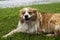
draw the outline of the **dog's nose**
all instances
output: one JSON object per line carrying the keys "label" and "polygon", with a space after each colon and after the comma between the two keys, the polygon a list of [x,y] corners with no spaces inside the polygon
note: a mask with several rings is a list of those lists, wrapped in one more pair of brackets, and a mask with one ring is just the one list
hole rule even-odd
{"label": "dog's nose", "polygon": [[25,15],[25,18],[28,18],[28,15]]}

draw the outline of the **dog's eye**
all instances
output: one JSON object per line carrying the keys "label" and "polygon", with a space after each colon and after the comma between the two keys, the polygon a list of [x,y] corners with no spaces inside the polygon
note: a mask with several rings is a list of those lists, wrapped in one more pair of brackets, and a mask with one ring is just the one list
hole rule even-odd
{"label": "dog's eye", "polygon": [[25,12],[21,13],[24,14],[25,14]]}
{"label": "dog's eye", "polygon": [[32,14],[32,12],[27,12],[30,14]]}

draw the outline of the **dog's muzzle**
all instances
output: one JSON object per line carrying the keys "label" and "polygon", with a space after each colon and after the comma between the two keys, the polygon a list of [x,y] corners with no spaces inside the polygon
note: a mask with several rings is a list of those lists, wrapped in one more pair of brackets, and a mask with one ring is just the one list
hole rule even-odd
{"label": "dog's muzzle", "polygon": [[30,19],[28,15],[25,15],[25,21],[28,22],[30,21]]}
{"label": "dog's muzzle", "polygon": [[28,20],[29,19],[27,14],[26,16],[25,14],[25,20]]}

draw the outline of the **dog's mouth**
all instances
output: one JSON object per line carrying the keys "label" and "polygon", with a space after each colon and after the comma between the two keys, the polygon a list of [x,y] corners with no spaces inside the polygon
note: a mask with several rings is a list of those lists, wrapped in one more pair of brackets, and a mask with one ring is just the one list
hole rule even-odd
{"label": "dog's mouth", "polygon": [[25,22],[30,22],[31,18],[25,18]]}

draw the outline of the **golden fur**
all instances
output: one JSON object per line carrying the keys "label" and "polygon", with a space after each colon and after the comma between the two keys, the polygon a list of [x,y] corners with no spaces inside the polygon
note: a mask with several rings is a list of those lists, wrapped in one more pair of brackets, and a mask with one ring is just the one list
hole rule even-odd
{"label": "golden fur", "polygon": [[52,33],[53,31],[53,34],[49,34],[46,36],[51,36],[58,35],[60,32],[60,14],[58,13],[52,14],[54,13],[43,13],[41,14],[42,16],[42,24],[41,28],[42,26],[42,31],[48,33]]}
{"label": "golden fur", "polygon": [[[40,13],[38,12],[38,14],[36,14],[37,15],[37,18],[36,19],[41,23],[39,23],[40,28],[38,28],[38,31],[41,33],[41,32],[44,32],[44,33],[49,33],[47,36],[54,36],[54,35],[58,35],[60,33],[60,14],[59,13],[44,13],[44,12],[41,12]],[[33,9],[33,8],[30,8],[30,9]],[[35,9],[36,12],[37,10]],[[31,10],[28,10],[31,11]],[[50,34],[50,33],[52,33]],[[57,27],[56,26],[57,26]],[[53,34],[52,34],[53,33]]]}

